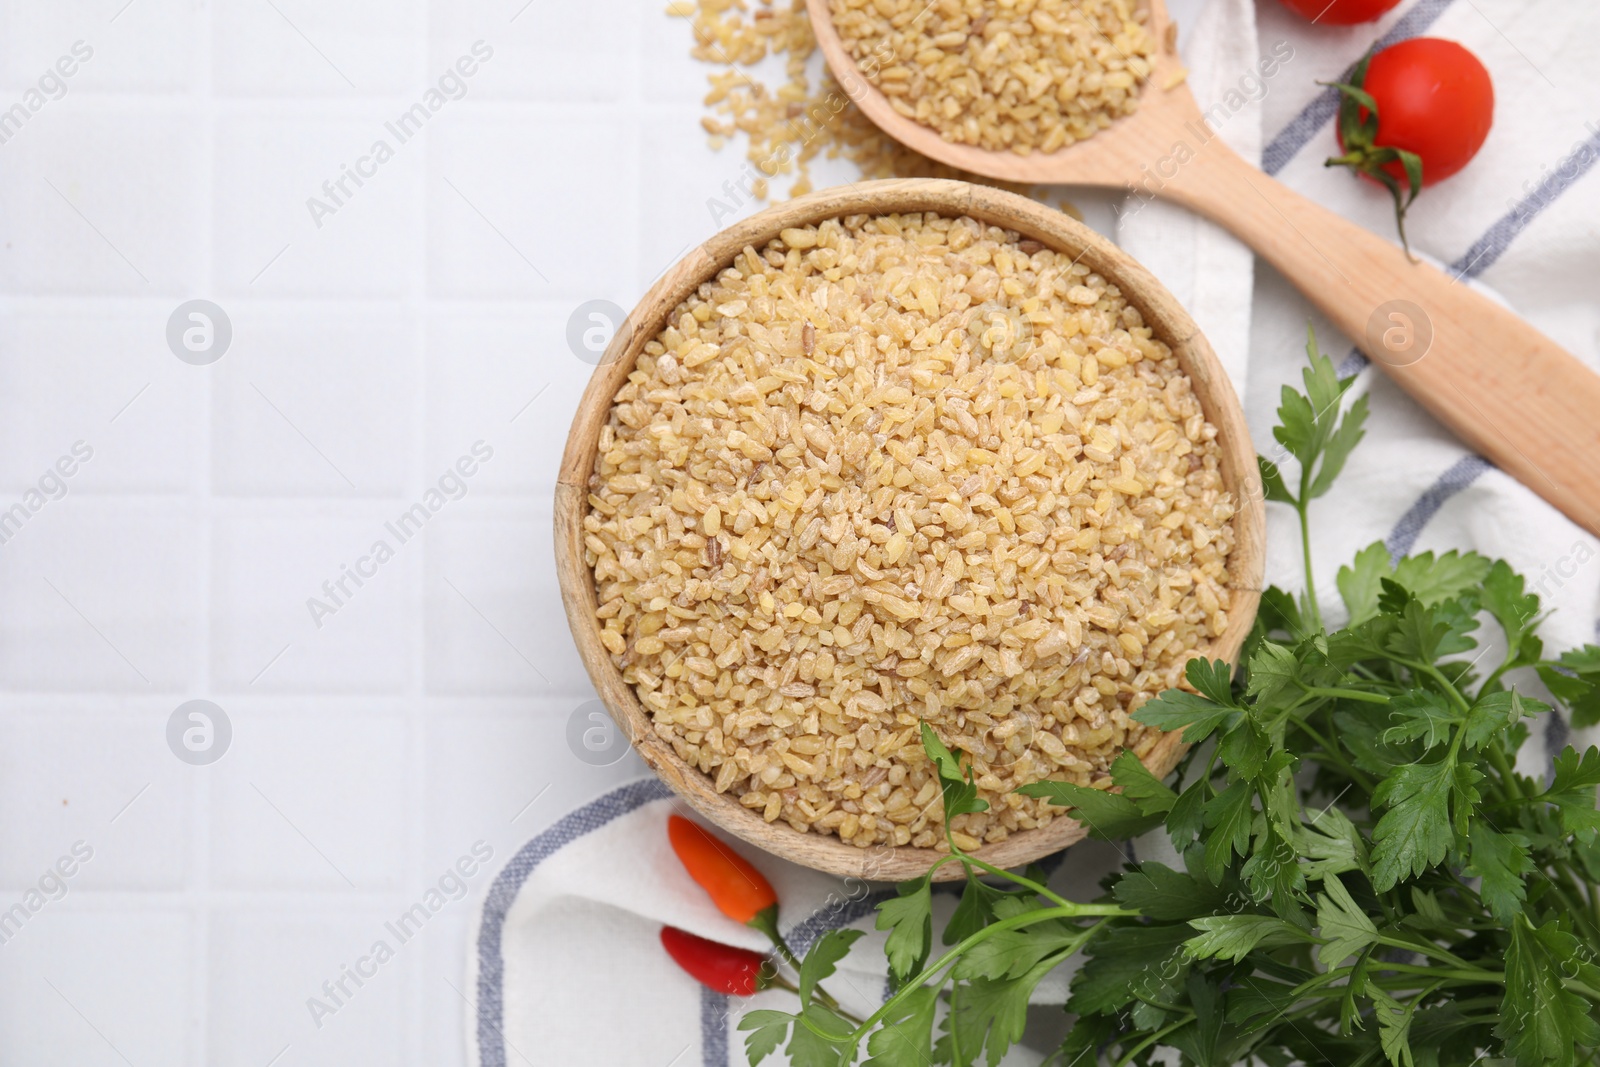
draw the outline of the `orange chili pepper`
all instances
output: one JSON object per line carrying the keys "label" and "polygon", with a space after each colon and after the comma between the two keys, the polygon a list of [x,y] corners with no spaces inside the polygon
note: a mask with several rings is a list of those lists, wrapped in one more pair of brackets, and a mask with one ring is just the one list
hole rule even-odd
{"label": "orange chili pepper", "polygon": [[778,900],[774,889],[762,874],[729,846],[694,822],[673,814],[668,821],[669,838],[675,852],[692,878],[705,890],[719,909],[730,918],[766,933],[775,940],[779,940],[777,929]]}

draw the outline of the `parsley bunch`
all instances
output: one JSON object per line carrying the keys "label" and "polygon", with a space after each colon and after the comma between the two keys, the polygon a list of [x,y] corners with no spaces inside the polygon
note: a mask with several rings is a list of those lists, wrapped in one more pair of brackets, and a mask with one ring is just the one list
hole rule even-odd
{"label": "parsley bunch", "polygon": [[[817,941],[801,965],[800,1012],[752,1011],[741,1022],[752,1064],[783,1045],[796,1067],[842,1067],[866,1054],[869,1067],[995,1064],[1022,1035],[1029,996],[1050,970],[1077,961],[1066,1010],[1075,1021],[1046,1065],[1103,1065],[1463,1067],[1470,1064],[1577,1065],[1600,1061],[1600,841],[1600,750],[1564,748],[1551,769],[1515,767],[1531,721],[1552,707],[1506,685],[1511,674],[1537,675],[1580,727],[1600,722],[1600,647],[1548,658],[1536,633],[1541,603],[1509,565],[1467,552],[1393,559],[1376,543],[1337,574],[1348,623],[1328,632],[1311,589],[1299,600],[1270,588],[1235,675],[1226,662],[1191,661],[1185,688],[1150,699],[1133,717],[1195,745],[1169,785],[1126,752],[1110,768],[1115,792],[1047,780],[1022,791],[1070,806],[1095,836],[1118,841],[1164,827],[1182,860],[1181,869],[1146,861],[1109,878],[1104,899],[1078,904],[1049,891],[1041,874],[1001,871],[954,846],[940,864],[961,863],[968,881],[933,959],[931,874],[905,883],[878,909],[894,994],[859,1025],[812,995],[860,933],[840,930]],[[1274,463],[1262,462],[1268,498],[1295,508],[1309,564],[1309,502],[1325,493],[1362,435],[1365,403],[1343,404],[1348,387],[1311,340],[1304,395],[1286,386],[1274,436],[1299,468],[1295,493]],[[945,818],[983,809],[969,768],[924,723],[922,739],[942,781]]]}

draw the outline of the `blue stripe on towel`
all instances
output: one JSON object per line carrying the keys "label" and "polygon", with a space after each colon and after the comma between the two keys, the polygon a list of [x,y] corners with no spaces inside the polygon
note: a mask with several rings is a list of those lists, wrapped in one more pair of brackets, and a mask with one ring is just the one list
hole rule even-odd
{"label": "blue stripe on towel", "polygon": [[524,845],[491,884],[483,908],[483,917],[478,939],[477,1030],[481,1067],[506,1067],[506,1043],[502,1028],[504,1024],[502,935],[506,915],[527,878],[545,860],[571,842],[648,803],[673,795],[664,782],[654,778],[627,784],[571,812]]}
{"label": "blue stripe on towel", "polygon": [[1385,545],[1392,557],[1397,559],[1411,551],[1424,527],[1449,499],[1468,486],[1493,465],[1476,454],[1469,454],[1460,458],[1435,481],[1403,515],[1385,540]]}
{"label": "blue stripe on towel", "polygon": [[703,1067],[729,1067],[729,1039],[728,1026],[730,1010],[730,997],[702,986],[701,993],[701,1031]]}
{"label": "blue stripe on towel", "polygon": [[[847,926],[872,913],[882,901],[893,898],[898,894],[895,890],[883,890],[853,899],[847,899],[838,905],[827,907],[814,913],[791,928],[786,938],[797,954],[804,954],[815,940],[827,932]],[[859,880],[851,880],[864,885]]]}
{"label": "blue stripe on towel", "polygon": [[1590,136],[1573,147],[1534,188],[1512,206],[1510,211],[1495,222],[1450,268],[1457,276],[1476,277],[1499,259],[1518,235],[1547,208],[1593,168],[1600,156],[1600,125],[1589,123]]}
{"label": "blue stripe on towel", "polygon": [[[1334,119],[1338,111],[1339,95],[1337,90],[1328,88],[1311,102],[1268,143],[1262,152],[1262,169],[1269,175],[1277,175],[1290,161],[1323,127]],[[1425,32],[1454,0],[1423,0],[1401,17],[1379,41],[1377,47],[1382,48]]]}

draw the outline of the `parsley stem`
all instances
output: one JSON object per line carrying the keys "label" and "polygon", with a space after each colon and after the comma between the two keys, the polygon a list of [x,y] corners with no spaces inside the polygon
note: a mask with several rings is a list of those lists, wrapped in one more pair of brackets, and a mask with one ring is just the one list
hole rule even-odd
{"label": "parsley stem", "polygon": [[1600,992],[1590,987],[1577,979],[1564,979],[1564,986],[1568,989],[1588,998],[1593,1001],[1600,1002]]}
{"label": "parsley stem", "polygon": [[1162,1038],[1187,1024],[1197,1018],[1196,1014],[1188,1010],[1178,1021],[1170,1024],[1157,1031],[1134,1046],[1126,1053],[1116,1061],[1115,1067],[1123,1067],[1130,1062],[1140,1053],[1158,1042]]}
{"label": "parsley stem", "polygon": [[949,1025],[947,1031],[949,1037],[951,1057],[950,1062],[955,1067],[973,1062],[965,1057],[961,1048],[959,1028],[956,1024],[958,1011],[957,998],[961,986],[957,983],[952,986],[949,993],[949,1004],[948,1015]]}
{"label": "parsley stem", "polygon": [[1419,935],[1414,939],[1398,938],[1381,935],[1376,939],[1379,943],[1398,949],[1417,952],[1434,959],[1438,959],[1455,966],[1465,968],[1472,966],[1469,962],[1439,947],[1434,943]]}
{"label": "parsley stem", "polygon": [[[1006,878],[1048,899],[1060,907],[1078,909],[1088,907],[1100,907],[1096,905],[1078,905],[1058,895],[1042,885],[1024,876],[1015,874],[965,853],[961,853],[960,858],[963,863],[978,867],[988,873]],[[1094,914],[1096,913],[1079,911],[1078,914]]]}
{"label": "parsley stem", "polygon": [[1310,725],[1305,718],[1296,721],[1296,726],[1311,737],[1324,751],[1318,758],[1320,762],[1335,762],[1342,772],[1353,782],[1369,793],[1374,787],[1370,778],[1358,770],[1343,754],[1342,750],[1336,746]]}
{"label": "parsley stem", "polygon": [[[1085,908],[1106,908],[1088,914],[1135,916],[1137,912],[1097,905],[1073,905],[1066,907],[1040,909],[995,922],[975,932],[952,947],[935,962],[924,967],[921,973],[909,981],[864,1021],[850,1037],[852,1048],[875,1026],[895,1011],[902,1002],[923,986],[925,982],[953,963],[971,948],[997,933],[1056,918],[1074,918],[1086,914]],[[1070,950],[1075,953],[1105,924],[1103,920],[1083,930],[1083,938]]]}
{"label": "parsley stem", "polygon": [[1308,515],[1310,474],[1310,466],[1302,463],[1301,480],[1301,491],[1295,506],[1300,526],[1307,606],[1311,624],[1310,630],[1314,633],[1322,630],[1323,624],[1316,592],[1313,569]]}
{"label": "parsley stem", "polygon": [[[759,927],[771,940],[781,958],[787,962],[798,974],[802,968],[802,962],[796,955],[778,930],[774,912],[772,917],[765,923]],[[815,987],[814,996],[827,1007],[842,1013],[842,1009],[836,999],[819,985]],[[775,985],[783,981],[780,974],[774,981]]]}
{"label": "parsley stem", "polygon": [[1491,691],[1504,673],[1512,667],[1516,658],[1509,653],[1505,660],[1485,681],[1479,689],[1480,696]]}
{"label": "parsley stem", "polygon": [[1512,800],[1522,800],[1524,795],[1513,768],[1502,751],[1499,743],[1491,743],[1484,748],[1489,760]]}
{"label": "parsley stem", "polygon": [[1324,687],[1307,687],[1306,692],[1310,695],[1337,699],[1341,698],[1370,703],[1387,705],[1391,702],[1391,698],[1381,694],[1346,688]]}
{"label": "parsley stem", "polygon": [[[1422,967],[1391,962],[1374,961],[1372,965],[1375,969],[1430,976],[1436,978],[1445,978],[1471,982],[1505,985],[1505,977],[1503,973],[1486,971],[1474,968],[1464,969],[1453,969],[1433,967]],[[1408,949],[1416,949],[1415,945],[1402,945]]]}
{"label": "parsley stem", "polygon": [[1390,655],[1392,661],[1408,668],[1414,672],[1420,672],[1429,676],[1439,683],[1445,694],[1458,704],[1463,713],[1470,712],[1472,706],[1450,680],[1432,664],[1417,661],[1398,656]]}
{"label": "parsley stem", "polygon": [[[860,1025],[861,1019],[841,1006],[819,986],[813,988],[813,994],[836,1014],[853,1024]],[[798,996],[799,988],[781,975],[777,975],[770,980],[769,987],[783,989]],[[809,1027],[821,1036],[830,1036],[815,1026]],[[839,1040],[838,1035],[831,1035],[832,1040]]]}

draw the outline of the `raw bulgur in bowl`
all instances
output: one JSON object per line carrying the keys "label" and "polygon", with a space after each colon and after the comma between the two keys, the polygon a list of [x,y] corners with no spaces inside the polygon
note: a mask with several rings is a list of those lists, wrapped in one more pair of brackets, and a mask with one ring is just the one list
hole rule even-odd
{"label": "raw bulgur in bowl", "polygon": [[1026,862],[1082,836],[1069,817],[1013,790],[1046,777],[1104,786],[1112,758],[1129,748],[1162,772],[1177,758],[1176,741],[1129,719],[1148,696],[1180,683],[1189,657],[1235,653],[1252,618],[1260,575],[1260,493],[1236,401],[1195,327],[1146,272],[1073,220],[1016,196],[951,181],[875,182],[774,207],[720,236],[665,277],[617,335],[575,421],[557,497],[557,541],[569,618],[595,685],[645,758],[692,803],[728,829],[790,858],[838,873],[890,878],[925,869],[946,845],[937,780],[918,740],[921,721],[970,758],[989,811],[958,818],[952,836],[995,862]]}

